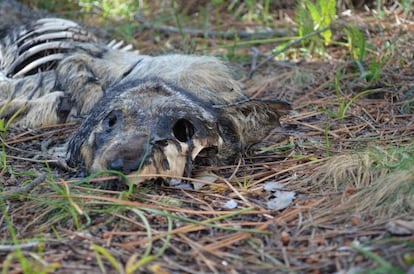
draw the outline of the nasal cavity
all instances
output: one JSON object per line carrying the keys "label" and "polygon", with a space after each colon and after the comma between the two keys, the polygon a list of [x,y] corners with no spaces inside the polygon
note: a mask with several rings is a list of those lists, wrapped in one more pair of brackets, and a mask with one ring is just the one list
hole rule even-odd
{"label": "nasal cavity", "polygon": [[115,160],[111,161],[108,165],[108,169],[110,170],[114,170],[121,171],[123,169],[124,163],[123,159],[121,158],[116,158]]}
{"label": "nasal cavity", "polygon": [[191,122],[185,119],[180,119],[174,124],[173,129],[173,133],[176,139],[181,142],[186,142],[190,140],[193,136],[195,132],[195,128]]}

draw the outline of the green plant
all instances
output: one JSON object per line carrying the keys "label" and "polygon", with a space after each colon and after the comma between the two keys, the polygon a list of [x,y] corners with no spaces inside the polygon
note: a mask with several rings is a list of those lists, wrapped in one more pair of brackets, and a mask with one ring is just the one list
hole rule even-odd
{"label": "green plant", "polygon": [[269,0],[233,0],[233,1],[215,0],[211,1],[211,2],[215,10],[216,16],[216,20],[221,23],[221,11],[225,9],[227,13],[231,13],[235,17],[244,21],[252,21],[261,23],[266,24],[270,22],[273,16],[270,13],[270,6],[273,2]]}
{"label": "green plant", "polygon": [[390,13],[388,8],[391,4],[395,7],[401,7],[403,11],[406,15],[412,15],[413,11],[414,1],[412,0],[398,0],[394,1],[376,0],[375,3],[375,13],[372,14],[377,18],[382,19],[389,15]]}
{"label": "green plant", "polygon": [[[42,258],[42,248],[38,248],[38,253],[30,258],[27,258],[23,253],[21,249],[22,243],[26,242],[26,240],[18,239],[16,231],[9,215],[6,208],[4,200],[0,198],[0,206],[1,212],[6,224],[15,251],[9,253],[4,261],[0,265],[2,269],[2,274],[9,273],[9,271],[13,260],[17,259],[21,268],[23,273],[38,273],[43,274],[50,273],[59,268],[61,266],[57,263],[53,263],[49,264],[44,262],[41,258]],[[42,239],[37,239],[36,242],[42,241]]]}
{"label": "green plant", "polygon": [[358,61],[362,63],[365,59],[367,52],[366,44],[366,40],[363,34],[359,29],[358,27],[354,26],[349,26],[344,29],[347,39],[347,46],[351,54],[351,57],[356,61]]}
{"label": "green plant", "polygon": [[338,106],[336,111],[332,111],[325,108],[323,110],[330,116],[335,119],[341,119],[345,118],[346,114],[348,111],[351,105],[355,103],[358,99],[364,96],[383,91],[380,88],[376,89],[368,89],[360,92],[353,96],[348,100],[349,96],[345,95],[341,89],[340,82],[343,77],[342,68],[338,68],[336,72],[333,85],[334,85],[334,90],[337,100],[337,104]]}
{"label": "green plant", "polygon": [[175,1],[173,1],[172,4],[173,14],[177,28],[178,28],[183,42],[182,41],[183,48],[184,46],[184,51],[186,54],[190,54],[193,53],[195,46],[195,40],[190,36],[185,33],[183,27],[181,20],[182,20],[182,16],[179,15],[176,9]]}
{"label": "green plant", "polygon": [[344,105],[343,106],[339,113],[339,118],[342,119],[345,117],[346,113],[351,105],[361,97],[367,95],[379,92],[382,89],[368,89],[370,90],[365,90],[361,92],[360,92],[354,96]]}
{"label": "green plant", "polygon": [[414,1],[412,0],[398,0],[400,1],[395,1],[402,5],[403,9],[406,14],[412,13],[414,4]]}
{"label": "green plant", "polygon": [[364,270],[364,274],[365,273],[375,274],[388,273],[402,274],[406,272],[402,269],[394,266],[388,262],[380,256],[364,247],[354,244],[353,249],[367,258],[377,263],[377,265],[375,268],[367,269]]}
{"label": "green plant", "polygon": [[[1,172],[0,170],[0,175],[3,175],[6,170],[7,166],[6,151],[6,145],[4,140],[6,139],[7,135],[8,127],[9,127],[12,120],[15,119],[20,112],[19,110],[7,121],[3,118],[0,119],[0,140],[1,144],[0,159],[0,166]],[[12,101],[8,100],[1,106],[0,110],[0,114],[3,114]]]}
{"label": "green plant", "polygon": [[239,187],[242,189],[247,191],[254,183],[254,179],[251,177],[249,177],[246,175],[242,177],[242,180],[236,180]]}
{"label": "green plant", "polygon": [[103,18],[116,17],[123,19],[132,19],[136,11],[140,6],[141,1],[125,0],[99,0],[95,1],[89,0],[79,0],[79,6],[86,12],[90,12],[95,9],[98,9]]}
{"label": "green plant", "polygon": [[5,145],[3,139],[1,139],[1,143],[0,160],[0,170],[1,168],[0,174],[1,176],[6,172],[7,168],[7,162]]}
{"label": "green plant", "polygon": [[22,2],[26,3],[28,6],[45,10],[48,10],[54,13],[65,14],[65,17],[71,17],[79,13],[79,8],[80,10],[79,4],[77,0],[63,0],[59,1],[49,0],[22,0]]}
{"label": "green plant", "polygon": [[336,18],[336,0],[318,0],[315,2],[308,0],[301,1],[298,1],[297,5],[296,22],[298,25],[298,36],[301,37],[305,36],[315,31],[327,28],[325,31],[321,32],[321,37],[317,36],[313,36],[310,38],[302,41],[302,46],[310,49],[311,52],[323,53],[325,51],[325,47],[331,44],[332,36],[332,32],[329,28]]}
{"label": "green plant", "polygon": [[[102,273],[106,273],[106,270],[103,264],[101,257],[104,257],[113,267],[119,273],[123,273],[130,274],[134,273],[144,265],[163,255],[169,245],[171,238],[172,223],[172,219],[167,215],[168,225],[168,232],[165,237],[163,246],[153,255],[151,253],[153,249],[152,240],[148,241],[144,254],[139,256],[136,252],[129,258],[124,266],[106,249],[102,247],[92,243],[91,247],[95,254],[97,261]],[[140,210],[135,208],[130,208],[131,212],[135,213],[141,220],[143,224],[146,229],[147,234],[147,238],[150,239],[153,237],[151,227],[144,213]]]}
{"label": "green plant", "polygon": [[392,146],[383,148],[377,146],[371,149],[371,156],[378,164],[376,168],[380,169],[395,170],[410,170],[414,165],[414,143],[408,146],[402,146],[396,147]]}
{"label": "green plant", "polygon": [[244,2],[247,7],[247,9],[246,14],[242,18],[248,21],[256,21],[260,22],[265,23],[269,22],[271,20],[271,16],[269,12],[270,2],[270,0],[254,1],[256,0],[246,0],[240,2]]}
{"label": "green plant", "polygon": [[347,46],[350,52],[351,56],[355,63],[360,73],[360,78],[364,79],[369,82],[377,81],[380,77],[382,72],[382,68],[385,61],[384,54],[380,55],[379,61],[376,59],[372,59],[366,70],[365,64],[367,59],[368,51],[368,45],[364,36],[362,32],[355,26],[351,26],[344,29],[347,39]]}

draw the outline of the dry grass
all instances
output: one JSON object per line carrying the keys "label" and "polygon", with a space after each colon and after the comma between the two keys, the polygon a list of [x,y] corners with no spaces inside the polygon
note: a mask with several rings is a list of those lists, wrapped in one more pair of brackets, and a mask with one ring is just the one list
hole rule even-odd
{"label": "dry grass", "polygon": [[319,188],[322,193],[327,189],[346,193],[342,197],[342,203],[335,207],[332,214],[338,214],[348,212],[353,212],[362,216],[372,215],[384,219],[390,218],[406,213],[408,217],[414,210],[414,205],[413,170],[392,170],[391,165],[386,153],[379,154],[370,150],[359,152],[331,157],[325,164],[319,167],[319,170],[312,175],[313,179],[312,184],[315,188]]}
{"label": "dry grass", "polygon": [[[413,234],[398,235],[387,229],[389,222],[399,220],[413,221],[414,206],[413,97],[414,84],[412,52],[412,21],[397,13],[384,18],[376,18],[368,14],[355,15],[351,19],[361,25],[368,41],[373,45],[371,58],[383,61],[381,78],[371,83],[360,75],[357,68],[345,55],[346,50],[340,46],[328,48],[330,61],[314,60],[297,63],[280,61],[270,62],[260,69],[252,79],[241,77],[246,93],[252,96],[285,98],[293,102],[294,112],[283,119],[283,128],[277,130],[260,146],[251,148],[256,154],[231,166],[221,167],[202,167],[198,169],[214,171],[220,177],[216,183],[208,183],[199,190],[176,189],[159,182],[150,182],[130,188],[125,183],[112,190],[101,187],[107,177],[82,179],[79,174],[63,170],[61,164],[49,160],[45,148],[50,141],[61,143],[77,126],[69,125],[33,130],[11,130],[3,143],[3,162],[0,203],[0,256],[4,271],[11,273],[31,272],[86,273],[132,273],[136,271],[155,273],[279,273],[312,272],[316,273],[345,272],[350,270],[375,271],[382,273],[402,273],[413,267],[414,247]],[[156,46],[160,52],[169,50],[171,45],[180,45],[182,37],[177,34],[155,36],[149,29],[136,34],[136,41],[145,53]],[[297,194],[293,204],[281,211],[273,211],[266,206],[273,193],[264,190],[265,182],[276,181]],[[198,46],[193,50],[200,53],[205,51],[204,45],[208,44],[211,52],[223,52],[223,48],[214,47],[234,41],[197,38]],[[376,93],[359,97],[351,104],[342,119],[337,117],[341,100],[348,102],[361,92],[369,89],[377,89]],[[24,193],[15,193],[16,187],[29,184],[40,175],[46,173],[46,179]],[[233,66],[241,76],[247,76],[249,60]],[[273,44],[258,45],[260,52],[269,52]],[[235,48],[239,56],[245,55],[250,48]],[[226,208],[226,202],[233,200],[237,205],[235,209]],[[339,82],[340,94],[335,93],[335,79]],[[386,41],[392,41],[392,49],[386,49]],[[342,36],[338,29],[335,35]],[[134,178],[124,179],[133,182]]]}

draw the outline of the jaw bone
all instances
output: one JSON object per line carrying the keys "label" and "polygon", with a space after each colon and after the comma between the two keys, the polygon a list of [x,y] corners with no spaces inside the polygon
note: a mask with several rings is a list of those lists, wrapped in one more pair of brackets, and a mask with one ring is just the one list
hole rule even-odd
{"label": "jaw bone", "polygon": [[[195,139],[190,143],[186,143],[180,142],[179,148],[176,143],[170,143],[159,152],[160,154],[151,156],[147,165],[143,165],[141,169],[133,173],[134,181],[136,184],[146,181],[144,180],[154,179],[158,177],[165,177],[165,179],[179,179],[185,176],[189,176],[192,168],[192,164],[203,149],[207,148],[210,142],[206,139]],[[219,138],[218,144],[222,143],[222,139]]]}

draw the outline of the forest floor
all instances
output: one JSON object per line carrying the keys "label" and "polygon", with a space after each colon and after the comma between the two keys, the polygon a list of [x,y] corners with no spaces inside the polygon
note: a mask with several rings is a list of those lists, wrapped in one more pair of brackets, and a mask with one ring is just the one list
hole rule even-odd
{"label": "forest floor", "polygon": [[[233,165],[222,167],[198,167],[197,171],[213,171],[217,176],[216,182],[206,182],[198,190],[173,187],[159,181],[111,190],[98,186],[107,176],[77,178],[54,161],[49,161],[45,149],[46,143],[63,141],[76,129],[76,125],[62,125],[35,130],[9,130],[2,140],[1,168],[0,262],[4,273],[203,273],[414,273],[414,46],[414,22],[400,9],[387,10],[382,14],[363,9],[339,15],[332,29],[334,43],[326,47],[315,39],[314,44],[293,43],[275,56],[275,48],[297,34],[297,27],[293,22],[293,9],[280,9],[267,22],[264,37],[254,37],[246,31],[260,28],[264,25],[253,20],[240,20],[229,15],[216,16],[214,9],[209,16],[188,7],[186,18],[165,17],[161,14],[147,13],[133,23],[112,19],[101,23],[108,37],[127,40],[143,54],[186,53],[217,55],[227,60],[249,96],[260,98],[280,98],[292,103],[293,111],[282,119],[282,125],[259,146],[252,148],[253,156],[245,157]],[[357,61],[350,55],[349,28],[351,23],[360,30],[366,43],[366,56]],[[80,19],[85,25],[96,26],[94,19],[85,16]],[[226,30],[238,30],[238,39]],[[66,13],[54,10],[59,16],[67,17]]]}

